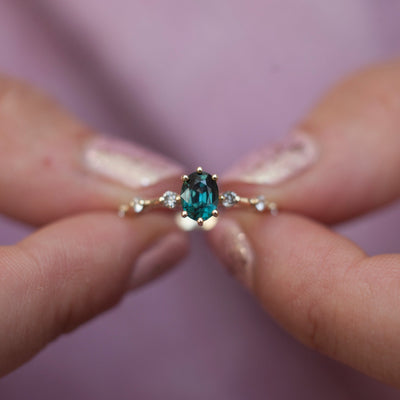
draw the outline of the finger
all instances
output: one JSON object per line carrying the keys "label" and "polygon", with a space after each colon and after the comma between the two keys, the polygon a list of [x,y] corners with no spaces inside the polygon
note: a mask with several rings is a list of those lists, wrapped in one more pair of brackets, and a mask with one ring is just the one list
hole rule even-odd
{"label": "finger", "polygon": [[298,212],[329,223],[340,221],[367,211],[392,201],[400,195],[400,159],[398,151],[400,147],[400,62],[394,62],[361,72],[334,88],[304,119],[285,142],[272,148],[267,148],[249,155],[226,175],[226,188],[251,195],[263,195],[277,202],[280,208]]}
{"label": "finger", "polygon": [[135,145],[117,140],[100,136],[70,115],[54,102],[38,91],[18,81],[0,77],[0,211],[14,217],[36,224],[48,222],[60,217],[87,210],[116,209],[120,203],[125,203],[134,195],[160,196],[166,189],[175,190],[181,170],[177,164]]}
{"label": "finger", "polygon": [[[102,213],[94,213],[69,218],[40,230],[16,246],[0,247],[0,374],[5,374],[24,362],[57,336],[70,330],[116,303],[129,288],[138,285],[175,263],[184,256],[187,249],[187,237],[175,228],[169,216],[164,214],[149,214],[138,219],[123,220],[112,214]],[[163,253],[158,250],[157,257],[145,255],[144,250],[151,253],[155,242],[163,242]]]}
{"label": "finger", "polygon": [[258,298],[261,303],[280,324],[305,344],[323,353],[387,383],[400,386],[400,320],[398,314],[400,306],[400,255],[385,255],[368,258],[355,244],[322,226],[303,217],[282,213],[276,217],[252,214],[242,211],[235,211],[231,217],[226,216],[209,235],[210,242],[226,265]]}

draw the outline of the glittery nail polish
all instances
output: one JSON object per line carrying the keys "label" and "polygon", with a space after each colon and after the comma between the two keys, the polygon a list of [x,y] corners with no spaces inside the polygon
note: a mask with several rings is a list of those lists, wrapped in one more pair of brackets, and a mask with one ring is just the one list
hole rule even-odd
{"label": "glittery nail polish", "polygon": [[84,152],[84,163],[89,170],[99,175],[132,188],[148,187],[162,180],[175,175],[180,174],[181,170],[179,166],[173,162],[144,148],[116,138],[103,136],[90,141],[87,145]]}
{"label": "glittery nail polish", "polygon": [[279,144],[264,148],[247,156],[232,169],[225,174],[224,181],[240,181],[254,184],[275,185],[279,184],[295,176],[304,171],[310,166],[315,163],[318,158],[318,149],[313,139],[307,133],[300,131],[296,131]]}
{"label": "glittery nail polish", "polygon": [[254,253],[245,233],[244,233],[236,222],[230,219],[225,219],[220,221],[213,235],[214,246],[218,249],[218,254],[222,261],[230,272],[247,287],[251,288],[253,283],[254,261]]}

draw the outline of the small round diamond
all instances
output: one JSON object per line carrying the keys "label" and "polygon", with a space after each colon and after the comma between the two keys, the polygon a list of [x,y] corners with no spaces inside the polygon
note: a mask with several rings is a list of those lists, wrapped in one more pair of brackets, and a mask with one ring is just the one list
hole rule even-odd
{"label": "small round diamond", "polygon": [[118,216],[121,218],[124,218],[129,208],[129,207],[125,205],[121,205],[118,212]]}
{"label": "small round diamond", "polygon": [[266,206],[265,200],[264,196],[260,196],[256,199],[258,199],[258,201],[255,205],[255,207],[259,212],[263,212],[265,210]]}
{"label": "small round diamond", "polygon": [[223,196],[222,205],[227,208],[232,207],[236,204],[238,203],[238,197],[236,193],[232,191],[226,191],[228,192],[224,192],[222,196]]}
{"label": "small round diamond", "polygon": [[178,195],[177,193],[170,191],[166,191],[163,195],[163,205],[168,208],[172,209],[175,208],[177,200],[176,200]]}
{"label": "small round diamond", "polygon": [[275,216],[278,215],[278,209],[276,203],[272,202],[268,205],[271,215]]}
{"label": "small round diamond", "polygon": [[135,213],[139,213],[143,210],[144,206],[143,204],[143,200],[139,198],[134,198],[130,203],[130,205]]}

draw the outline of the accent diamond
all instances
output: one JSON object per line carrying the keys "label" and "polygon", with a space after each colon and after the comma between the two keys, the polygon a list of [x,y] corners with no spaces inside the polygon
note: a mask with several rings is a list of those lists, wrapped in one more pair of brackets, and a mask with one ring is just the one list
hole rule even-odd
{"label": "accent diamond", "polygon": [[144,206],[143,204],[143,200],[139,198],[134,198],[130,203],[130,205],[135,213],[139,213],[143,210]]}
{"label": "accent diamond", "polygon": [[256,199],[258,199],[258,201],[255,205],[255,207],[259,212],[263,212],[264,211],[266,207],[265,198],[264,196],[260,196]]}
{"label": "accent diamond", "polygon": [[272,202],[268,204],[268,207],[270,211],[271,215],[276,216],[278,215],[278,209],[276,203]]}
{"label": "accent diamond", "polygon": [[236,204],[238,203],[238,197],[236,193],[232,191],[226,191],[228,192],[224,192],[222,196],[223,196],[222,205],[227,208],[232,207]]}
{"label": "accent diamond", "polygon": [[124,218],[129,208],[127,205],[121,205],[118,212],[118,216],[121,218]]}
{"label": "accent diamond", "polygon": [[163,205],[168,208],[172,209],[175,208],[177,200],[176,199],[178,195],[177,193],[170,191],[166,191],[163,195]]}

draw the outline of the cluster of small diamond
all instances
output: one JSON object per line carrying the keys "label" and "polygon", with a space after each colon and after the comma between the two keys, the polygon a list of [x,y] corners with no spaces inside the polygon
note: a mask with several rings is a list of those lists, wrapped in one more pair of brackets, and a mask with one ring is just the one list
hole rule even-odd
{"label": "cluster of small diamond", "polygon": [[262,212],[267,208],[270,211],[271,215],[275,215],[274,216],[278,214],[278,209],[276,203],[267,201],[264,196],[259,196],[257,197],[257,201],[254,205],[257,211]]}
{"label": "cluster of small diamond", "polygon": [[118,213],[119,217],[123,218],[129,210],[130,208],[136,213],[140,213],[144,208],[144,200],[136,197],[130,201],[128,205],[121,205]]}
{"label": "cluster of small diamond", "polygon": [[143,199],[135,197],[135,198],[131,200],[130,204],[129,204],[131,208],[132,208],[135,213],[140,213],[144,208],[144,203]]}

